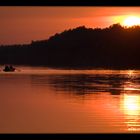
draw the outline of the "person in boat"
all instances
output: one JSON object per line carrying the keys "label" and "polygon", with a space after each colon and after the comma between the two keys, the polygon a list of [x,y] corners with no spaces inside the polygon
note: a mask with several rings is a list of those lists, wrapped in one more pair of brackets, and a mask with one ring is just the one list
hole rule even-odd
{"label": "person in boat", "polygon": [[10,64],[9,68],[12,72],[13,71],[16,69],[11,65]]}
{"label": "person in boat", "polygon": [[8,66],[7,64],[3,70],[4,71],[14,71],[15,69],[12,65]]}

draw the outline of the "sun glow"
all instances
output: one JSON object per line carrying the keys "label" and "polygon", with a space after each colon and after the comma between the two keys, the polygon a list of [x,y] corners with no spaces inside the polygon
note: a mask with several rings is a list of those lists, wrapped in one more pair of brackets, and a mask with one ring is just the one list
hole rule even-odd
{"label": "sun glow", "polygon": [[124,94],[123,97],[122,104],[122,108],[124,112],[125,118],[126,116],[126,120],[125,124],[126,122],[128,129],[126,130],[131,131],[139,131],[140,127],[139,121],[140,111],[140,98],[139,94]]}
{"label": "sun glow", "polygon": [[136,25],[140,25],[140,18],[137,16],[129,16],[124,19],[122,24],[125,26],[130,27]]}
{"label": "sun glow", "polygon": [[139,115],[140,111],[140,96],[136,95],[124,95],[124,110],[126,114],[131,115]]}

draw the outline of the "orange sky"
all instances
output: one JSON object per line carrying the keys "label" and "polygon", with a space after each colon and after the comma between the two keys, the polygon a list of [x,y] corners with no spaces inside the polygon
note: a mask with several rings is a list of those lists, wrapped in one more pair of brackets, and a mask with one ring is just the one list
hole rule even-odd
{"label": "orange sky", "polygon": [[60,32],[66,29],[73,28],[79,26],[84,25],[87,27],[95,28],[96,27],[101,27],[101,28],[110,26],[110,25],[115,23],[122,22],[123,18],[130,15],[135,15],[139,16],[140,14],[140,7],[98,7],[94,6],[88,7],[89,6],[82,7],[78,6],[72,7],[69,6],[65,7],[64,6],[60,7],[54,6],[55,7],[47,6],[49,7],[45,6],[38,7],[40,6],[32,7],[24,7],[20,6],[14,7],[6,7],[2,6],[1,8],[0,6],[0,44],[13,44],[20,43],[18,44],[26,43],[30,43],[32,39],[33,40],[39,40],[46,39],[50,36],[58,32]]}

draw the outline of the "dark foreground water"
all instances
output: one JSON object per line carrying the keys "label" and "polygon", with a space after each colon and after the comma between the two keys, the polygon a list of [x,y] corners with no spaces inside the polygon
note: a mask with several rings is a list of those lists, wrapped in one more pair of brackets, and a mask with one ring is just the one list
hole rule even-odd
{"label": "dark foreground water", "polygon": [[140,71],[130,70],[60,70],[55,70],[44,68],[23,67],[19,67],[17,72],[12,72],[7,73],[0,71],[0,133],[122,133],[133,133],[140,132]]}

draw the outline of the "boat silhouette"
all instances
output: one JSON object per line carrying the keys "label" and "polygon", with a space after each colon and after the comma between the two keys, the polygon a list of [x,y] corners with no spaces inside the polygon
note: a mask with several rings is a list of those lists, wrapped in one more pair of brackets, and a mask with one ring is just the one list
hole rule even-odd
{"label": "boat silhouette", "polygon": [[2,70],[5,72],[14,72],[15,70],[16,69],[12,66],[11,65],[9,66],[6,65],[4,69]]}

